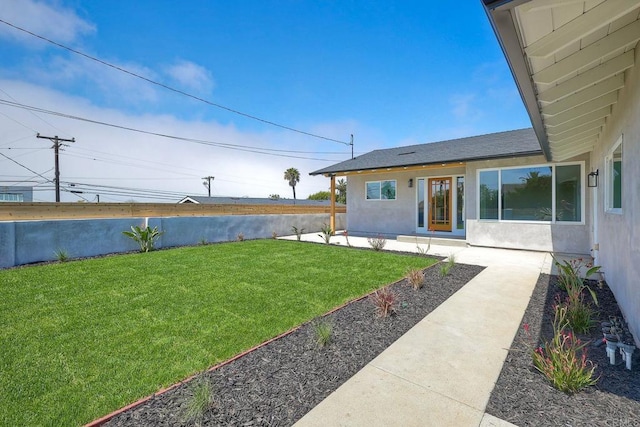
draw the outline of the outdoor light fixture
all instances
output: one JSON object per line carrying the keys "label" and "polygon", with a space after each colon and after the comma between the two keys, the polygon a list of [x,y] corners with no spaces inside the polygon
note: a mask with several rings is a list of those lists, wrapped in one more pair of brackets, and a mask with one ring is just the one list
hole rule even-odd
{"label": "outdoor light fixture", "polygon": [[598,179],[599,171],[597,168],[596,171],[593,171],[588,174],[588,187],[593,188],[598,186]]}
{"label": "outdoor light fixture", "polygon": [[409,179],[408,183],[408,187],[411,188],[413,187],[413,179],[411,179],[413,178]]}

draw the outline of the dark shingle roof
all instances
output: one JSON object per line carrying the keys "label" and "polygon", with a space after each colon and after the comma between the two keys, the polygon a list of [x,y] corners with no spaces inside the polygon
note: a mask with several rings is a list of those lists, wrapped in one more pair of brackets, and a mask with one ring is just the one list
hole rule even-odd
{"label": "dark shingle roof", "polygon": [[[195,196],[187,196],[177,203],[188,203],[211,204],[238,204],[261,205],[271,204],[272,205],[293,205],[320,206],[330,206],[330,200],[286,199],[282,198],[278,199],[262,198],[236,197],[217,197]],[[342,205],[338,203],[335,205]]]}
{"label": "dark shingle roof", "polygon": [[536,134],[531,128],[523,129],[490,134],[396,148],[376,150],[357,157],[310,173],[310,175],[315,175],[384,168],[446,163],[521,156],[537,155],[542,153]]}

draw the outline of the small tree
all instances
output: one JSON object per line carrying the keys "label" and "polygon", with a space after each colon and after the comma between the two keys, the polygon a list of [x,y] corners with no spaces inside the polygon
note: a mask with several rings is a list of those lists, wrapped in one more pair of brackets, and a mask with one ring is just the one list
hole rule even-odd
{"label": "small tree", "polygon": [[300,172],[295,168],[290,168],[285,171],[284,175],[284,179],[288,181],[293,190],[293,196],[294,200],[296,199],[296,195],[295,188],[297,184],[300,180]]}

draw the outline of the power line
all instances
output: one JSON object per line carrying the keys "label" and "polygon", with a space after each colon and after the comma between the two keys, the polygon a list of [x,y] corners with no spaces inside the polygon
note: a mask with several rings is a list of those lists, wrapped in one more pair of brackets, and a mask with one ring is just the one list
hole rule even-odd
{"label": "power line", "polygon": [[54,41],[8,22],[0,19],[1,22],[13,28],[26,33],[56,46],[86,58],[122,72],[168,90],[199,101],[218,108],[270,125],[305,135],[346,145],[351,145],[347,142],[338,140],[304,131],[287,126],[279,124],[275,122],[260,118],[205,99],[156,81],[92,56],[67,46]]}
{"label": "power line", "polygon": [[5,105],[23,109],[66,118],[120,129],[164,138],[178,140],[200,144],[241,151],[274,156],[309,160],[333,162],[334,160],[299,156],[280,154],[275,154],[278,152],[290,152],[287,150],[281,150],[247,146],[243,146],[235,144],[217,142],[183,137],[138,129],[134,128],[86,118],[46,109],[10,101],[4,99],[0,99],[0,105]]}

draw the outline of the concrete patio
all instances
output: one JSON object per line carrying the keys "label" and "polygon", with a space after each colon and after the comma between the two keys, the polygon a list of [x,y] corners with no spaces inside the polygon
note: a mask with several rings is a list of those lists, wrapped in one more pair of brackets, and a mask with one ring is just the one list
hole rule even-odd
{"label": "concrete patio", "polygon": [[[549,253],[444,245],[430,245],[429,254],[448,257],[454,255],[456,263],[479,265],[487,268],[426,317],[294,425],[300,427],[323,426],[445,426],[466,427],[511,426],[511,424],[485,413],[487,404],[540,273],[550,273],[553,261]],[[388,240],[384,250],[417,252],[416,244]],[[367,238],[349,237],[351,246],[369,247]],[[314,234],[303,235],[303,240],[321,242],[322,238]],[[346,245],[345,236],[335,236],[330,240],[335,244]]]}

